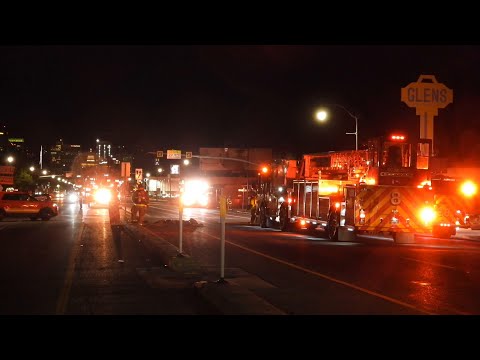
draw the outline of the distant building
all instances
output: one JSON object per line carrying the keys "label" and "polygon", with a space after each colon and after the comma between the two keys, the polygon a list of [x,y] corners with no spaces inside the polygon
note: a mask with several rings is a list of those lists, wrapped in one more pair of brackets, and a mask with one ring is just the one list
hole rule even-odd
{"label": "distant building", "polygon": [[[19,136],[12,136],[7,130],[7,126],[3,124],[0,124],[0,156],[6,156],[10,155],[14,157],[15,161],[15,166],[19,168],[22,167],[27,167],[38,164],[38,153],[33,153],[30,148],[27,147],[24,138]],[[0,163],[2,163],[5,161],[1,158]]]}
{"label": "distant building", "polygon": [[107,161],[112,158],[112,143],[108,141],[105,141],[97,139],[96,144],[96,154],[100,162],[105,161]]}
{"label": "distant building", "polygon": [[245,149],[241,148],[200,148],[200,169],[204,174],[212,176],[245,176],[248,174],[255,176],[259,170],[262,164],[271,164],[273,157],[273,153],[271,148],[249,148]]}
{"label": "distant building", "polygon": [[9,142],[8,137],[8,132],[6,126],[7,125],[4,125],[0,124],[0,153],[4,153],[13,150],[13,147],[11,143]]}
{"label": "distant building", "polygon": [[133,155],[127,151],[126,147],[123,145],[119,145],[115,146],[112,146],[112,159],[116,165],[122,162],[132,162],[133,158]]}
{"label": "distant building", "polygon": [[218,204],[220,194],[225,195],[231,203],[231,207],[242,208],[247,207],[248,199],[248,193],[252,188],[256,188],[258,185],[261,167],[266,166],[270,166],[273,162],[273,153],[272,148],[200,148],[200,162],[199,169],[202,175],[207,178],[212,188],[212,195],[214,203]]}
{"label": "distant building", "polygon": [[63,139],[59,139],[50,149],[50,162],[49,167],[52,172],[61,173],[70,171],[75,160],[79,156],[81,152],[81,145],[77,144],[64,144]]}

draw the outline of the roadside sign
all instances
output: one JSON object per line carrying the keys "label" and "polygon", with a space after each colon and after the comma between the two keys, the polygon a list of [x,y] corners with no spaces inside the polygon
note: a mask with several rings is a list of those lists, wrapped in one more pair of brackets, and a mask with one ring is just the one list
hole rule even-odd
{"label": "roadside sign", "polygon": [[417,82],[413,82],[401,89],[401,101],[405,102],[410,107],[415,107],[417,110],[417,115],[422,115],[426,112],[432,113],[434,116],[438,115],[438,109],[443,108],[453,102],[453,90],[449,89],[443,84],[437,82],[435,76],[431,75],[421,75]]}
{"label": "roadside sign", "polygon": [[14,180],[13,176],[6,176],[0,175],[0,184],[8,185],[12,185],[14,184]]}
{"label": "roadside sign", "polygon": [[220,217],[223,219],[225,219],[227,212],[227,203],[226,198],[225,196],[221,196],[220,199]]}
{"label": "roadside sign", "polygon": [[138,181],[142,181],[143,177],[143,170],[141,168],[137,168],[136,170],[135,168],[135,180]]}
{"label": "roadside sign", "polygon": [[171,149],[173,150],[167,150],[167,159],[181,159],[181,150],[175,150]]}
{"label": "roadside sign", "polygon": [[158,158],[162,158],[163,156],[163,151],[157,151],[156,154],[157,159]]}
{"label": "roadside sign", "polygon": [[[420,139],[432,139],[432,148],[434,145],[434,117],[438,115],[438,109],[442,109],[453,102],[453,90],[448,88],[443,83],[438,83],[434,75],[421,75],[417,82],[413,82],[401,89],[401,101],[409,106],[416,108],[416,115],[420,116]],[[423,153],[427,153],[426,144],[421,144]]]}
{"label": "roadside sign", "polygon": [[129,177],[130,175],[131,167],[131,163],[129,162],[121,162],[121,176],[122,178]]}
{"label": "roadside sign", "polygon": [[13,166],[0,166],[0,174],[5,175],[13,175],[14,173],[15,167]]}

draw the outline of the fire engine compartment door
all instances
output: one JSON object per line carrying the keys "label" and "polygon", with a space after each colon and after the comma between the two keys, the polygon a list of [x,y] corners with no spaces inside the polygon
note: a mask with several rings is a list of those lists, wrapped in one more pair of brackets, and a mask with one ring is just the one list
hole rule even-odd
{"label": "fire engine compartment door", "polygon": [[345,206],[345,213],[344,217],[345,221],[345,225],[349,225],[354,226],[355,224],[355,208],[356,188],[354,187],[350,187],[346,186],[344,189],[344,195],[346,203]]}
{"label": "fire engine compartment door", "polygon": [[430,139],[420,139],[417,144],[416,155],[416,168],[419,169],[423,169],[428,170],[430,165],[429,161],[432,156],[432,140]]}
{"label": "fire engine compartment door", "polygon": [[328,197],[324,197],[320,196],[319,199],[319,212],[318,219],[322,221],[327,221],[328,219],[328,215],[330,207],[330,198]]}
{"label": "fire engine compartment door", "polygon": [[293,186],[293,192],[296,197],[296,205],[293,210],[293,215],[311,218],[318,218],[318,185],[316,182],[308,181],[300,181],[298,182],[294,182]]}

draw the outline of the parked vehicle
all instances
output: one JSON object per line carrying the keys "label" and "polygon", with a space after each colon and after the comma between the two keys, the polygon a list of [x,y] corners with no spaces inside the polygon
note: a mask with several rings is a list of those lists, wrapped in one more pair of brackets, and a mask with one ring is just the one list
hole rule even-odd
{"label": "parked vehicle", "polygon": [[58,206],[50,199],[40,200],[26,192],[0,192],[0,220],[6,217],[29,217],[32,221],[40,218],[45,221],[47,221],[58,215]]}
{"label": "parked vehicle", "polygon": [[396,242],[413,242],[415,234],[431,234],[436,237],[449,237],[456,234],[455,220],[442,212],[439,206],[435,207],[435,193],[430,185],[429,161],[431,154],[431,142],[427,139],[413,139],[409,142],[404,135],[394,134],[390,136],[370,139],[366,150],[344,151],[335,151],[324,153],[305,154],[296,171],[289,171],[290,166],[283,164],[279,169],[273,168],[263,182],[257,197],[259,225],[263,227],[278,225],[281,230],[323,228],[331,240],[352,241],[358,233],[390,233]]}

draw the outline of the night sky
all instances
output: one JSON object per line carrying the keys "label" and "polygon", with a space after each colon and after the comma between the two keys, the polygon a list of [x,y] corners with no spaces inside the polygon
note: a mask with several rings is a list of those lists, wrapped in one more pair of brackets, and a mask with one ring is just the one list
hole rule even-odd
{"label": "night sky", "polygon": [[435,118],[435,140],[442,155],[454,154],[468,157],[480,152],[480,68],[480,46],[333,45],[279,45],[178,45],[141,45],[0,46],[0,123],[7,124],[11,135],[25,138],[28,146],[52,145],[59,136],[67,143],[92,146],[96,138],[131,147],[140,144],[149,149],[196,149],[200,147],[272,147],[276,150],[295,153],[350,149],[355,147],[355,136],[344,133],[354,131],[355,120],[339,109],[334,110],[327,124],[317,124],[313,118],[314,108],[325,103],[339,103],[359,117],[359,144],[371,137],[396,129],[419,133],[419,119],[414,110],[400,101],[400,89],[417,80],[420,74],[431,74],[454,91],[454,101]]}

